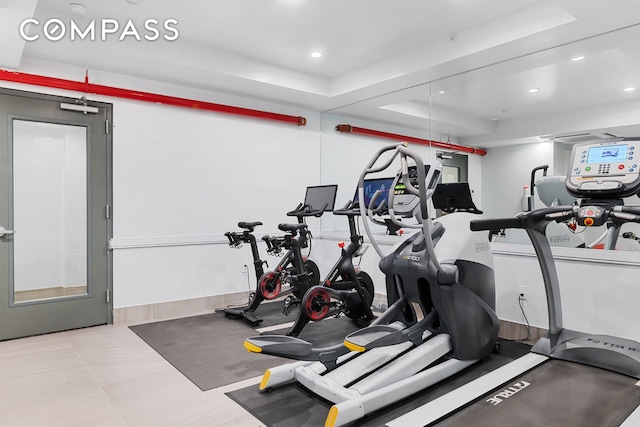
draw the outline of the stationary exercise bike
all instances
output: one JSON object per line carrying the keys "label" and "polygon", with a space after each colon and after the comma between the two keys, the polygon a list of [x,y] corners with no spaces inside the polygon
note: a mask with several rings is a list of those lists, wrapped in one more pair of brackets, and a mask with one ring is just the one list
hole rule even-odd
{"label": "stationary exercise bike", "polygon": [[[487,233],[472,233],[468,227],[473,213],[452,213],[432,222],[426,207],[440,176],[441,165],[437,160],[425,165],[420,156],[407,149],[404,143],[381,149],[372,159],[360,177],[358,188],[362,218],[374,216],[364,205],[364,180],[366,175],[387,169],[398,156],[402,164],[388,199],[389,217],[404,228],[415,228],[415,232],[398,244],[387,256],[382,252],[366,220],[364,225],[371,244],[381,257],[380,266],[386,278],[386,289],[389,308],[368,326],[347,336],[343,343],[321,348],[315,347],[310,343],[290,336],[261,336],[249,338],[244,343],[248,351],[287,357],[298,361],[267,370],[259,387],[263,392],[283,384],[297,381],[312,392],[334,403],[328,415],[325,426],[344,425],[445,379],[487,357],[493,352],[498,332],[498,319],[495,313],[495,290],[492,255]],[[414,211],[418,224],[400,223],[397,216]],[[393,151],[381,167],[375,165],[387,151]],[[416,165],[409,165],[411,158]]]}
{"label": "stationary exercise bike", "polygon": [[[340,242],[341,256],[320,285],[311,287],[304,295],[300,303],[301,307],[297,320],[287,335],[296,337],[309,321],[319,321],[331,316],[337,317],[343,314],[357,322],[362,326],[368,325],[374,318],[371,307],[375,292],[373,281],[369,274],[354,266],[353,259],[362,256],[366,250],[363,246],[363,237],[358,232],[355,219],[361,215],[358,202],[358,194],[356,190],[356,196],[341,209],[333,210],[334,215],[347,216],[350,230],[350,243],[346,248],[344,242]],[[369,189],[369,201],[374,192],[382,188],[387,194],[394,179],[365,180],[365,188]],[[378,213],[386,207],[386,197],[380,197],[380,202],[376,208]]]}
{"label": "stationary exercise bike", "polygon": [[250,227],[238,237],[232,233],[226,234],[230,241],[230,246],[234,246],[234,237],[245,239],[251,244],[257,280],[256,290],[253,295],[248,306],[243,308],[228,308],[224,310],[226,317],[231,318],[243,318],[253,326],[258,326],[263,320],[255,315],[255,310],[265,300],[272,300],[279,297],[288,296],[284,299],[283,314],[288,316],[296,306],[309,287],[319,284],[320,274],[318,266],[306,256],[302,254],[302,250],[309,247],[311,234],[305,222],[305,218],[312,216],[321,217],[323,213],[333,209],[337,190],[337,185],[309,186],[306,191],[305,202],[300,204],[286,215],[299,219],[297,224],[283,223],[278,225],[278,229],[286,233],[280,236],[263,235],[262,240],[266,243],[268,254],[275,256],[283,256],[273,271],[263,272],[262,264],[267,262],[260,260],[255,238],[251,233],[259,223],[239,223],[240,228]]}
{"label": "stationary exercise bike", "polygon": [[[240,232],[226,232],[225,235],[229,241],[229,246],[233,248],[240,248],[243,243],[249,244],[251,248],[256,279],[258,283],[264,273],[263,264],[268,266],[267,262],[260,259],[256,238],[253,234],[256,227],[263,224],[261,222],[239,222],[238,227],[244,230]],[[247,307],[237,308],[228,308],[224,310],[226,318],[243,318],[253,326],[257,326],[263,321],[255,315],[255,311],[264,298],[255,291],[250,293],[249,298],[249,303]]]}
{"label": "stationary exercise bike", "polygon": [[[276,298],[286,296],[284,301],[283,314],[288,316],[297,305],[304,294],[310,287],[319,283],[320,279],[319,269],[315,263],[302,253],[302,249],[309,247],[310,233],[305,223],[300,222],[296,224],[283,223],[278,225],[278,229],[286,233],[282,236],[264,236],[263,239],[267,245],[267,251],[270,255],[279,256],[286,250],[280,261],[274,270],[265,272],[258,280],[257,287],[257,295],[264,300],[272,300]],[[313,211],[300,207],[297,212],[301,217],[319,215],[323,211]],[[285,284],[289,286],[283,288]]]}

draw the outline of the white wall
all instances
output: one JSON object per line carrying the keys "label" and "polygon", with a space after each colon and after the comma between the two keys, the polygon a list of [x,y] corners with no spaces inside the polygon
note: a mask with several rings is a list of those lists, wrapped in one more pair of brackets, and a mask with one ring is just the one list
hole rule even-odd
{"label": "white wall", "polygon": [[[563,312],[564,327],[576,330],[617,336],[640,341],[640,312],[637,308],[637,302],[640,298],[640,288],[636,279],[640,273],[640,254],[631,252],[619,254],[594,250],[585,255],[584,249],[554,248],[554,255],[560,284]],[[532,326],[548,328],[546,297],[539,265],[531,246],[500,244],[493,243],[496,278],[497,310],[499,318],[520,323],[525,323],[518,301],[519,285],[527,286],[527,299],[523,305],[524,312]],[[577,256],[588,257],[587,259],[577,259]]]}
{"label": "white wall", "polygon": [[320,136],[316,129],[220,115],[177,108],[116,100],[114,106],[114,242],[137,246],[153,242],[160,247],[115,250],[114,259],[114,308],[236,292],[246,289],[246,279],[242,274],[244,263],[253,268],[249,249],[244,252],[232,251],[225,245],[214,244],[179,246],[193,241],[207,243],[224,242],[223,232],[237,230],[237,221],[261,221],[265,224],[255,232],[258,238],[267,233],[278,233],[277,224],[283,222],[295,222],[295,218],[287,217],[286,213],[303,201],[306,186],[320,184]]}

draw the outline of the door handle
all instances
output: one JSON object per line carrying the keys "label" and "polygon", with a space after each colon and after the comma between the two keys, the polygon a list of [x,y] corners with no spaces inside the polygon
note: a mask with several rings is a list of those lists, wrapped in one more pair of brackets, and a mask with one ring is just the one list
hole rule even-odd
{"label": "door handle", "polygon": [[16,232],[13,230],[8,230],[6,229],[2,226],[0,226],[0,237],[4,237],[6,235],[13,234]]}

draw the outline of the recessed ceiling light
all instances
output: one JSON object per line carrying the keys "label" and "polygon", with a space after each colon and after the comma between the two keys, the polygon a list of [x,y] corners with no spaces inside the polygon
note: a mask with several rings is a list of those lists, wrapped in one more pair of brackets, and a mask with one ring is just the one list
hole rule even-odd
{"label": "recessed ceiling light", "polygon": [[636,90],[636,88],[634,87],[628,87],[623,90],[626,92],[631,92]]}
{"label": "recessed ceiling light", "polygon": [[310,56],[313,58],[318,58],[322,57],[322,54],[323,53],[315,51],[317,52],[312,52]]}
{"label": "recessed ceiling light", "polygon": [[142,3],[142,0],[124,0],[128,3],[133,5],[137,5]]}
{"label": "recessed ceiling light", "polygon": [[70,3],[69,6],[71,10],[74,14],[80,15],[84,15],[87,11],[87,7],[85,5],[78,3]]}
{"label": "recessed ceiling light", "polygon": [[584,56],[576,56],[578,57],[574,57],[570,60],[575,61],[580,61],[584,59]]}
{"label": "recessed ceiling light", "polygon": [[539,92],[539,88],[530,88],[528,92],[532,93],[536,93]]}
{"label": "recessed ceiling light", "polygon": [[491,117],[490,121],[491,120],[493,121],[497,121],[500,119],[497,117]]}
{"label": "recessed ceiling light", "polygon": [[442,90],[437,93],[439,94],[444,94],[445,92],[446,91]]}

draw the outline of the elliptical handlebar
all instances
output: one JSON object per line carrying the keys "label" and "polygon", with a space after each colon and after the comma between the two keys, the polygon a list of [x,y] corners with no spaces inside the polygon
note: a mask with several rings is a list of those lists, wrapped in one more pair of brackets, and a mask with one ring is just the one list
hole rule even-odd
{"label": "elliptical handlebar", "polygon": [[[439,273],[442,269],[435,254],[429,226],[427,187],[425,168],[421,156],[407,148],[408,144],[404,142],[382,148],[374,155],[360,176],[358,183],[358,195],[361,214],[363,217],[368,216],[371,220],[372,215],[371,210],[367,216],[364,193],[364,180],[367,175],[387,169],[398,156],[400,156],[401,166],[400,172],[401,180],[408,192],[419,197],[419,212],[422,231],[425,237],[426,246],[430,261]],[[396,218],[393,211],[395,190],[389,191],[388,205],[388,212],[393,223],[402,227],[407,226]],[[381,258],[385,256],[376,241],[367,221],[364,221],[365,230],[373,247]],[[411,158],[416,164],[418,188],[414,187],[411,183],[407,158]],[[378,167],[374,167],[383,154],[389,151],[393,151],[385,163]]]}
{"label": "elliptical handlebar", "polygon": [[380,190],[376,190],[370,201],[367,212],[369,220],[374,223],[384,226],[386,225],[386,223],[375,218],[374,215],[380,215],[389,214],[389,210],[386,206],[387,200],[380,202],[379,206],[374,208],[377,199],[382,192]]}

